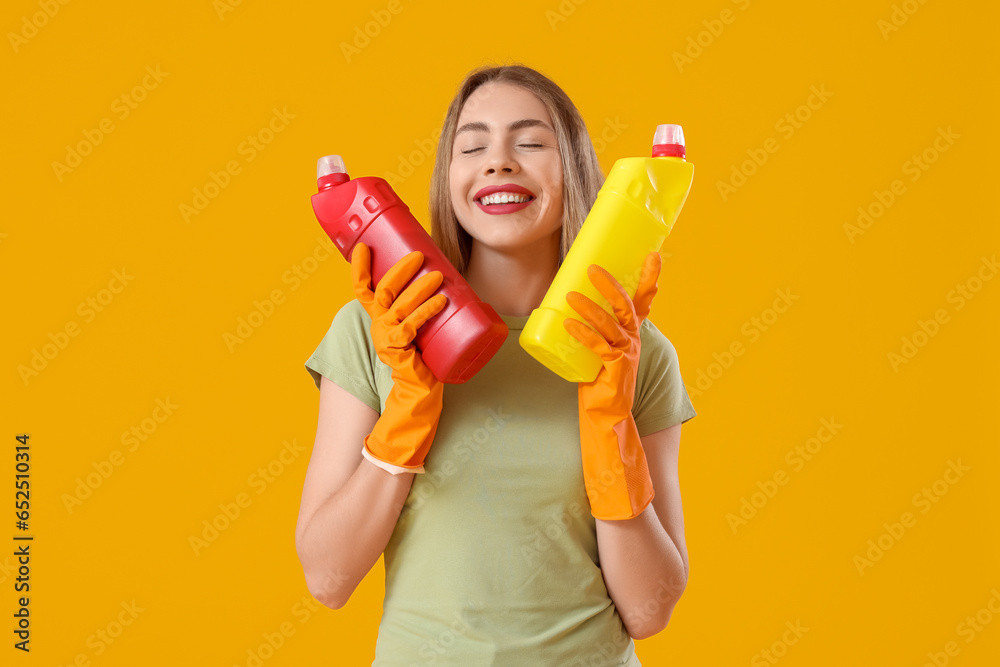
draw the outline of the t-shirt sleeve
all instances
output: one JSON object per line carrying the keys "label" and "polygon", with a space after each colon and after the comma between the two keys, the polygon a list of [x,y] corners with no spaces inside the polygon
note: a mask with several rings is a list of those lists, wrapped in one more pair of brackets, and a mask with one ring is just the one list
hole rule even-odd
{"label": "t-shirt sleeve", "polygon": [[359,301],[353,299],[339,310],[326,334],[305,364],[318,389],[323,375],[375,410],[381,412],[381,404],[376,381],[377,368],[380,363],[370,337],[370,318]]}
{"label": "t-shirt sleeve", "polygon": [[689,420],[696,415],[680,373],[678,357],[674,345],[647,319],[640,330],[641,352],[637,378],[637,384],[632,413],[640,436],[644,436]]}

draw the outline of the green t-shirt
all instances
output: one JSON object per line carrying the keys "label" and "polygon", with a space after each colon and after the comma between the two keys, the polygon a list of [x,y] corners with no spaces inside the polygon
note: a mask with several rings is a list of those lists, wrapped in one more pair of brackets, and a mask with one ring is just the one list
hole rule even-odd
{"label": "green t-shirt", "polygon": [[[425,474],[417,475],[385,552],[386,592],[373,666],[450,665],[537,665],[630,667],[641,665],[604,583],[600,569],[595,525],[583,483],[576,385],[560,378],[524,351],[517,339],[529,317],[502,316],[510,331],[504,345],[478,374],[462,385],[445,384],[442,413],[434,441],[425,462]],[[391,369],[378,359],[370,337],[371,319],[357,300],[343,306],[306,366],[318,388],[322,374],[380,413],[392,386]],[[647,320],[640,329],[641,349],[633,414],[641,437],[696,416],[680,375],[676,352],[670,341]]]}

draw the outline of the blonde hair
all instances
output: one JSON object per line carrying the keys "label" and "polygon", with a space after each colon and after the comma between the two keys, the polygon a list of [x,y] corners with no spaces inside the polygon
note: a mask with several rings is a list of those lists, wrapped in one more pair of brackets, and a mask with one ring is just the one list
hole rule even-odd
{"label": "blonde hair", "polygon": [[449,177],[453,145],[460,114],[466,102],[475,90],[488,83],[505,83],[520,86],[537,96],[547,109],[553,122],[563,170],[563,221],[558,264],[562,263],[596,198],[604,179],[594,148],[581,115],[566,93],[554,82],[536,70],[520,65],[482,67],[470,72],[462,82],[448,109],[438,144],[436,159],[430,187],[431,237],[461,274],[465,272],[471,254],[472,238],[459,224],[451,201]]}

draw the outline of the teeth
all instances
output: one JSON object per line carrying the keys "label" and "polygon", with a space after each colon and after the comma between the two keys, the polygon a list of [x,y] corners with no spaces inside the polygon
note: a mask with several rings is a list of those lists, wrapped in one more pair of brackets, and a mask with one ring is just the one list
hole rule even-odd
{"label": "teeth", "polygon": [[500,192],[502,193],[496,193],[482,197],[480,201],[483,205],[487,205],[511,203],[522,203],[530,200],[531,196],[512,193]]}

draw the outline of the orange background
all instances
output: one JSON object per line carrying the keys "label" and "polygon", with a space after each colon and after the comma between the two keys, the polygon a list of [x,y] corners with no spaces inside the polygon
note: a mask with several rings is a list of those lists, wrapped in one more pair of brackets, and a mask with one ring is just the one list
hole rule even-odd
{"label": "orange background", "polygon": [[[980,3],[860,2],[810,4],[745,0],[683,3],[527,2],[195,3],[13,1],[5,3],[3,62],[6,214],[0,222],[0,263],[6,307],[0,433],[5,440],[1,503],[13,507],[14,435],[30,432],[32,476],[31,654],[12,649],[14,556],[0,556],[3,664],[247,665],[272,638],[265,665],[370,664],[383,594],[383,567],[376,566],[342,611],[311,603],[294,549],[294,523],[317,415],[318,393],[302,366],[351,292],[348,263],[332,255],[310,208],[316,157],[342,153],[352,174],[386,176],[425,221],[433,143],[460,77],[482,63],[519,61],[542,70],[566,90],[586,119],[606,172],[618,157],[645,155],[657,123],[682,123],[696,170],[693,190],[669,240],[652,320],[675,344],[698,417],[683,428],[681,477],[691,569],[689,585],[666,631],[636,644],[645,665],[925,665],[986,665],[1000,653],[1000,532],[997,517],[998,310],[996,168],[996,7]],[[14,518],[9,510],[0,535],[13,554]],[[226,527],[208,541],[203,533],[210,522]],[[239,336],[241,318],[258,323]]]}

